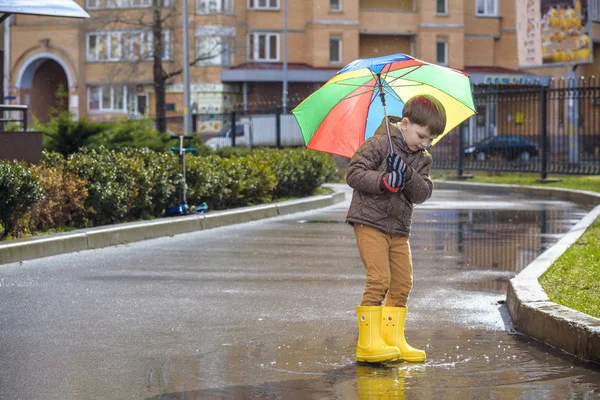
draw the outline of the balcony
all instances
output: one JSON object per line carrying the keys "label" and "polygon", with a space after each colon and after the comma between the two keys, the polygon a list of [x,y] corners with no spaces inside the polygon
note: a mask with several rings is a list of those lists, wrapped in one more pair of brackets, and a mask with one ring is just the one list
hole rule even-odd
{"label": "balcony", "polygon": [[359,11],[360,33],[365,34],[405,35],[412,35],[417,34],[419,22],[419,15],[417,11],[405,9],[368,9],[366,8]]}

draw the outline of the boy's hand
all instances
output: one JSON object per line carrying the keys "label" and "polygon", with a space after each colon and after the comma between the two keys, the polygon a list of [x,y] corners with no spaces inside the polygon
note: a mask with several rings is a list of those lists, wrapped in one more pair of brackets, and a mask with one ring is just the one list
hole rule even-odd
{"label": "boy's hand", "polygon": [[388,191],[397,192],[404,187],[405,183],[405,175],[401,173],[396,170],[389,172],[387,176],[384,176],[383,181],[384,185]]}
{"label": "boy's hand", "polygon": [[388,172],[397,171],[401,174],[405,176],[407,168],[407,164],[404,162],[400,156],[394,153],[390,153],[387,160],[388,162]]}

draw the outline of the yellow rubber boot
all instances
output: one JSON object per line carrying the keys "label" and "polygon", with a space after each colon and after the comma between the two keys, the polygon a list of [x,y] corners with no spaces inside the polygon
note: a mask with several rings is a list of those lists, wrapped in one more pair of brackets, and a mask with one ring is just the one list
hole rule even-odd
{"label": "yellow rubber boot", "polygon": [[356,357],[357,361],[366,362],[382,362],[398,358],[400,355],[400,351],[397,347],[389,346],[382,340],[381,332],[382,310],[382,306],[356,306],[359,331],[358,342],[356,352]]}
{"label": "yellow rubber boot", "polygon": [[400,359],[412,362],[421,362],[426,360],[426,354],[423,350],[415,349],[406,342],[404,331],[407,312],[407,308],[401,307],[392,307],[382,306],[382,335],[383,339],[387,344],[399,347],[401,354]]}

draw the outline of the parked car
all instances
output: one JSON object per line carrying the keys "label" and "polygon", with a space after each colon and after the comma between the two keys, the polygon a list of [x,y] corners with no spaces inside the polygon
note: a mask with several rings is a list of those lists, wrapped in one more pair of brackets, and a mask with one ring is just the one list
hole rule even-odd
{"label": "parked car", "polygon": [[[275,114],[262,114],[243,118],[237,122],[235,130],[236,134],[235,146],[242,147],[273,147],[277,145],[276,118]],[[283,147],[293,147],[304,146],[304,140],[299,126],[292,114],[283,114],[280,120],[280,145]],[[205,141],[205,144],[213,149],[231,146],[231,126],[226,126],[219,134]]]}
{"label": "parked car", "polygon": [[519,136],[494,136],[489,137],[474,145],[464,149],[464,154],[466,158],[482,161],[491,156],[501,156],[508,160],[514,160],[519,159],[525,161],[529,161],[531,157],[535,157],[539,155],[539,150],[538,145]]}

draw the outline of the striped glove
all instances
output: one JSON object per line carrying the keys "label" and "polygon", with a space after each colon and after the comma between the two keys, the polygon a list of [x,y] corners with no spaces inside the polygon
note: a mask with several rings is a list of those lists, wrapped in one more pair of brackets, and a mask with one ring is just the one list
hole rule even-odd
{"label": "striped glove", "polygon": [[400,156],[394,153],[390,153],[387,160],[388,162],[388,171],[390,172],[394,171],[398,171],[400,174],[405,175],[407,170],[407,165],[402,159]]}

